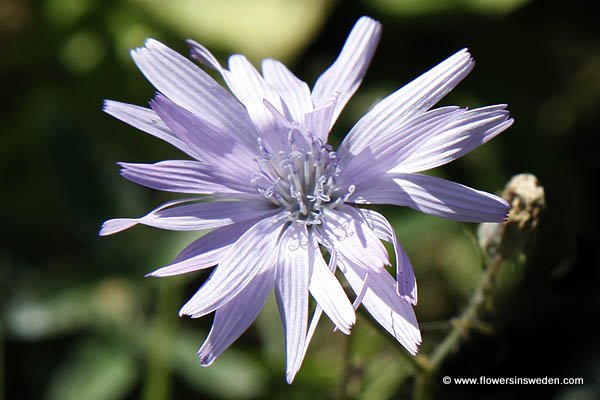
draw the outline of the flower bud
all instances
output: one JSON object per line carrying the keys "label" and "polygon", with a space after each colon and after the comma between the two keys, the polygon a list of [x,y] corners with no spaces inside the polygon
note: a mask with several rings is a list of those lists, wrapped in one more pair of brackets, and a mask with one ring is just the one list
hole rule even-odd
{"label": "flower bud", "polygon": [[478,233],[479,244],[487,257],[494,258],[499,256],[506,260],[523,258],[534,232],[539,224],[541,215],[546,206],[544,189],[539,183],[536,177],[531,174],[520,174],[511,178],[501,196],[510,203],[511,209],[507,220],[503,223],[484,223],[479,226]]}

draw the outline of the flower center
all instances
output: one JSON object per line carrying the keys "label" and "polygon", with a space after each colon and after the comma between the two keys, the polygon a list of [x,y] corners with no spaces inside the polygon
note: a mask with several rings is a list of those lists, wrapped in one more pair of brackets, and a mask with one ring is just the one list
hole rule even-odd
{"label": "flower center", "polygon": [[325,144],[319,139],[313,136],[310,143],[303,137],[295,139],[295,135],[301,135],[299,131],[291,130],[288,136],[289,147],[287,151],[280,151],[275,154],[271,153],[259,142],[261,157],[257,159],[258,170],[253,176],[252,180],[261,194],[271,202],[289,211],[288,219],[296,223],[310,225],[321,224],[322,212],[324,207],[334,208],[343,203],[354,190],[353,186],[349,187],[346,193],[336,184],[342,168],[339,158],[330,145]]}

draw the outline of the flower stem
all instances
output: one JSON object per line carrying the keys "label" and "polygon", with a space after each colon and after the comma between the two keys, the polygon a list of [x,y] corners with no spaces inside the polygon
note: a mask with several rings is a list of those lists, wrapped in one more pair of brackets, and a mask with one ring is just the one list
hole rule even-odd
{"label": "flower stem", "polygon": [[457,349],[466,332],[476,323],[477,316],[485,304],[492,291],[493,284],[501,268],[502,263],[502,259],[498,254],[483,273],[481,277],[478,285],[468,305],[461,315],[453,321],[453,328],[433,352],[430,358],[431,369],[436,370],[451,352]]}
{"label": "flower stem", "polygon": [[419,364],[422,368],[417,371],[413,396],[415,400],[426,400],[430,398],[433,377],[446,359],[452,352],[457,351],[467,332],[472,329],[477,329],[483,332],[494,331],[489,325],[477,321],[478,316],[486,304],[492,297],[494,284],[503,264],[509,260],[524,260],[540,221],[540,216],[546,205],[544,190],[535,176],[528,174],[520,174],[513,177],[507,184],[501,196],[511,204],[511,210],[508,220],[501,224],[481,224],[478,229],[479,245],[483,252],[485,268],[478,285],[467,306],[461,314],[452,321],[452,328],[442,341],[438,344],[429,357],[421,355]]}
{"label": "flower stem", "polygon": [[421,355],[419,365],[421,370],[416,373],[415,386],[413,398],[416,400],[426,400],[430,398],[430,392],[431,382],[436,373],[439,368],[450,354],[458,349],[468,330],[477,325],[476,319],[491,295],[494,283],[501,269],[503,262],[502,257],[498,254],[491,261],[481,276],[479,283],[468,304],[460,316],[452,320],[452,329],[438,345],[429,357]]}
{"label": "flower stem", "polygon": [[158,307],[149,338],[147,347],[148,361],[148,371],[145,379],[142,398],[145,400],[165,400],[171,398],[170,393],[170,382],[169,369],[167,360],[171,345],[170,340],[172,336],[171,311],[178,301],[177,291],[177,287],[169,282],[160,282],[158,298]]}
{"label": "flower stem", "polygon": [[425,372],[417,373],[415,379],[413,398],[415,400],[428,400],[430,393],[430,386],[429,382],[431,379],[431,374]]}
{"label": "flower stem", "polygon": [[347,393],[351,372],[352,366],[351,368],[352,359],[351,361],[352,339],[352,335],[349,335],[343,338],[344,342],[344,351],[343,372],[337,397],[338,400],[344,400],[348,399]]}

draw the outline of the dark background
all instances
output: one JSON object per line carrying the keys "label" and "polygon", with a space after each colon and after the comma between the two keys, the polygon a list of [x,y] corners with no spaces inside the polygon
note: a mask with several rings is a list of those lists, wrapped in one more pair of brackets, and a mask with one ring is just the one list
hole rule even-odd
{"label": "dark background", "polygon": [[[537,398],[594,399],[600,396],[598,241],[598,202],[600,63],[598,16],[588,2],[504,0],[390,0],[334,2],[281,0],[212,2],[140,0],[106,2],[98,0],[0,0],[0,129],[2,136],[0,151],[0,398],[38,399],[295,398],[331,398],[341,393],[345,349],[350,348],[356,388],[347,391],[361,398],[403,398],[412,395],[413,369],[403,350],[361,314],[350,342],[323,320],[294,386],[285,385],[282,336],[278,314],[271,302],[250,330],[209,369],[200,369],[194,354],[210,328],[210,317],[199,320],[178,319],[177,310],[202,282],[203,274],[159,280],[142,276],[168,261],[195,236],[138,227],[113,237],[99,238],[96,233],[103,219],[141,215],[172,196],[139,187],[119,177],[116,161],[149,162],[182,157],[176,149],[117,121],[100,111],[103,98],[145,105],[154,92],[130,60],[126,49],[141,45],[149,35],[184,53],[184,39],[189,37],[207,45],[221,60],[236,52],[248,54],[256,66],[264,56],[280,59],[309,84],[332,62],[356,19],[366,14],[383,22],[383,38],[364,82],[333,130],[336,144],[371,104],[463,47],[468,47],[478,62],[472,74],[441,103],[474,107],[505,102],[517,122],[497,139],[460,160],[439,169],[436,174],[489,192],[499,192],[512,175],[526,171],[535,174],[545,188],[548,203],[533,250],[526,263],[509,266],[501,294],[483,318],[494,327],[492,335],[470,334],[460,352],[449,359],[438,375],[457,377],[584,377],[584,386],[460,386],[436,384],[432,391],[438,398],[526,398],[534,388]],[[465,306],[482,270],[474,236],[476,226],[447,221],[408,210],[385,208],[412,260],[419,283],[420,303],[416,310],[423,327],[422,353],[429,354],[445,332],[431,327],[456,315]]]}

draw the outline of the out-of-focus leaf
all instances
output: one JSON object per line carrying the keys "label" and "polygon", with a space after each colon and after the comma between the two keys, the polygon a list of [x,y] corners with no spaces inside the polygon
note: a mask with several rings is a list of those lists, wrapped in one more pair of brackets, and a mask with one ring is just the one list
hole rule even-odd
{"label": "out-of-focus leaf", "polygon": [[440,239],[443,244],[441,250],[445,253],[443,259],[440,259],[439,266],[441,271],[444,275],[444,281],[455,293],[459,293],[461,297],[467,298],[477,284],[482,269],[481,264],[481,258],[477,248],[472,245],[466,233],[446,237]]}
{"label": "out-of-focus leaf", "polygon": [[367,313],[363,311],[359,316],[356,326],[353,328],[351,340],[351,366],[354,371],[349,380],[350,385],[354,384],[355,388],[350,388],[348,395],[353,398],[368,399],[391,399],[393,394],[413,372],[414,368],[408,359],[410,355],[373,320],[365,317]]}
{"label": "out-of-focus leaf", "polygon": [[419,15],[445,11],[454,7],[457,2],[454,0],[374,0],[368,2],[374,7],[381,9],[382,11],[400,15]]}
{"label": "out-of-focus leaf", "polygon": [[[334,388],[343,372],[343,352],[340,351],[347,336],[338,331],[334,333],[334,327],[328,317],[323,315],[320,320],[309,347],[301,368],[294,381],[295,387],[304,385]],[[272,372],[278,375],[282,382],[284,381],[285,351],[285,341],[280,317],[274,296],[270,296],[254,324],[254,328],[260,337],[262,345],[261,350],[262,357],[267,363]],[[311,299],[310,313],[311,319],[314,311],[315,302]]]}
{"label": "out-of-focus leaf", "polygon": [[502,14],[511,12],[522,6],[531,0],[463,0],[464,7],[468,9],[472,9],[482,13],[495,14]]}
{"label": "out-of-focus leaf", "polygon": [[90,322],[91,316],[89,308],[90,300],[89,290],[85,288],[77,288],[48,299],[23,299],[15,300],[8,305],[6,312],[6,323],[8,335],[27,340],[37,340],[57,335],[82,327]]}
{"label": "out-of-focus leaf", "polygon": [[395,343],[391,337],[388,337],[388,333],[381,329],[377,322],[371,318],[367,311],[363,308],[359,308],[359,312],[357,315],[357,322],[352,331],[352,347],[351,351],[354,358],[369,358],[371,357],[383,348],[387,348],[388,345]]}
{"label": "out-of-focus leaf", "polygon": [[86,285],[79,286],[63,291],[58,289],[55,293],[48,295],[29,295],[14,299],[6,306],[6,325],[7,335],[26,340],[40,340],[73,331],[89,325],[97,324],[126,322],[131,319],[137,306],[136,299],[133,289],[127,281],[117,278],[110,278],[92,286]]}
{"label": "out-of-focus leaf", "polygon": [[367,365],[368,367],[364,378],[365,386],[359,398],[367,400],[372,399],[392,399],[393,395],[404,382],[408,378],[413,374],[414,368],[410,362],[402,357],[389,352],[386,352],[370,359]]}
{"label": "out-of-focus leaf", "polygon": [[530,0],[369,0],[369,4],[380,9],[380,10],[394,14],[407,16],[439,13],[454,10],[470,10],[485,14],[499,14],[508,13],[527,3]]}
{"label": "out-of-focus leaf", "polygon": [[131,390],[137,379],[137,367],[130,354],[121,347],[112,346],[93,341],[83,343],[75,348],[60,365],[51,382],[47,394],[47,400],[117,400],[125,397]]}
{"label": "out-of-focus leaf", "polygon": [[143,44],[144,40],[149,37],[156,37],[158,34],[157,29],[143,19],[143,15],[130,9],[127,4],[119,3],[112,9],[107,18],[106,27],[111,32],[115,45],[116,57],[125,65],[129,67],[133,67],[129,52],[129,50]]}
{"label": "out-of-focus leaf", "polygon": [[206,45],[230,49],[243,54],[254,60],[269,57],[288,60],[307,44],[323,21],[332,2],[328,0],[261,0],[257,1],[235,0],[227,0],[204,2],[198,2],[194,0],[172,0],[167,2],[159,0],[129,0],[146,10],[163,23],[185,37],[192,37]]}
{"label": "out-of-focus leaf", "polygon": [[88,13],[93,6],[95,2],[94,0],[46,0],[44,3],[44,12],[50,23],[59,27],[65,27],[70,26],[76,23],[87,13]]}
{"label": "out-of-focus leaf", "polygon": [[284,346],[284,340],[282,326],[278,310],[274,296],[269,296],[261,312],[254,323],[254,327],[261,340],[262,346],[262,355],[273,368],[279,368],[284,365],[285,361]]}
{"label": "out-of-focus leaf", "polygon": [[82,74],[93,71],[104,58],[106,51],[106,45],[103,41],[102,37],[97,33],[92,31],[85,31],[76,33],[69,38],[63,45],[60,53],[63,64],[67,69],[76,74]]}
{"label": "out-of-focus leaf", "polygon": [[261,364],[247,352],[242,352],[235,348],[230,348],[222,355],[208,368],[202,368],[195,351],[199,346],[205,335],[200,335],[196,333],[186,332],[178,335],[173,342],[172,367],[181,378],[191,387],[201,392],[225,399],[248,399],[263,396],[267,393],[268,385],[268,373]]}

